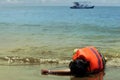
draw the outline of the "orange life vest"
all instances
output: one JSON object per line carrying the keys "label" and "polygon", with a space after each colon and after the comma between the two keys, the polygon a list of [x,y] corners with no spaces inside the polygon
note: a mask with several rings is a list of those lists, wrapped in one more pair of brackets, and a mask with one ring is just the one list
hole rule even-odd
{"label": "orange life vest", "polygon": [[78,49],[75,53],[72,58],[73,58],[73,60],[79,59],[83,59],[89,62],[89,65],[88,72],[95,73],[93,72],[98,72],[102,70],[103,70],[103,63],[101,55],[97,50],[95,47],[91,46],[87,47],[81,49]]}

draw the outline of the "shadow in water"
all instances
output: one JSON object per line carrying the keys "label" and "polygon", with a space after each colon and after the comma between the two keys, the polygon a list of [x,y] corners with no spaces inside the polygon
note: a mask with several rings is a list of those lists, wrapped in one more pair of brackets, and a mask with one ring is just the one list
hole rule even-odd
{"label": "shadow in water", "polygon": [[69,80],[103,80],[103,76],[106,74],[104,72],[100,72],[100,73],[88,76],[84,77],[71,77],[71,79]]}

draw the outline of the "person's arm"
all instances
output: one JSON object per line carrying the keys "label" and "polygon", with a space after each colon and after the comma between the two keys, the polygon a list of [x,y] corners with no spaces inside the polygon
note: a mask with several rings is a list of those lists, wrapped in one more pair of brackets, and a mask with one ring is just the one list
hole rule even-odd
{"label": "person's arm", "polygon": [[50,74],[59,75],[70,75],[71,74],[70,69],[65,69],[63,70],[41,70],[41,74],[46,75]]}

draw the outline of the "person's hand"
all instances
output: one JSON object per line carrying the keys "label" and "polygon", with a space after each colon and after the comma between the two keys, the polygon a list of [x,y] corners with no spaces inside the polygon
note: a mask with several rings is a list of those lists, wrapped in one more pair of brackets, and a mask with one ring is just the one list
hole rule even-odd
{"label": "person's hand", "polygon": [[49,70],[46,70],[42,69],[41,72],[42,75],[47,75],[49,72]]}

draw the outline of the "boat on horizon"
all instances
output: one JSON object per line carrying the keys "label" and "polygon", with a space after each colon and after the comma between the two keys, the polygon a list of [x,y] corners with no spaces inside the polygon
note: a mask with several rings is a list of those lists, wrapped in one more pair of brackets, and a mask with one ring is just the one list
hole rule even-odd
{"label": "boat on horizon", "polygon": [[73,2],[74,4],[75,5],[69,8],[74,9],[92,9],[96,6],[93,5],[89,5],[88,3],[85,3]]}

